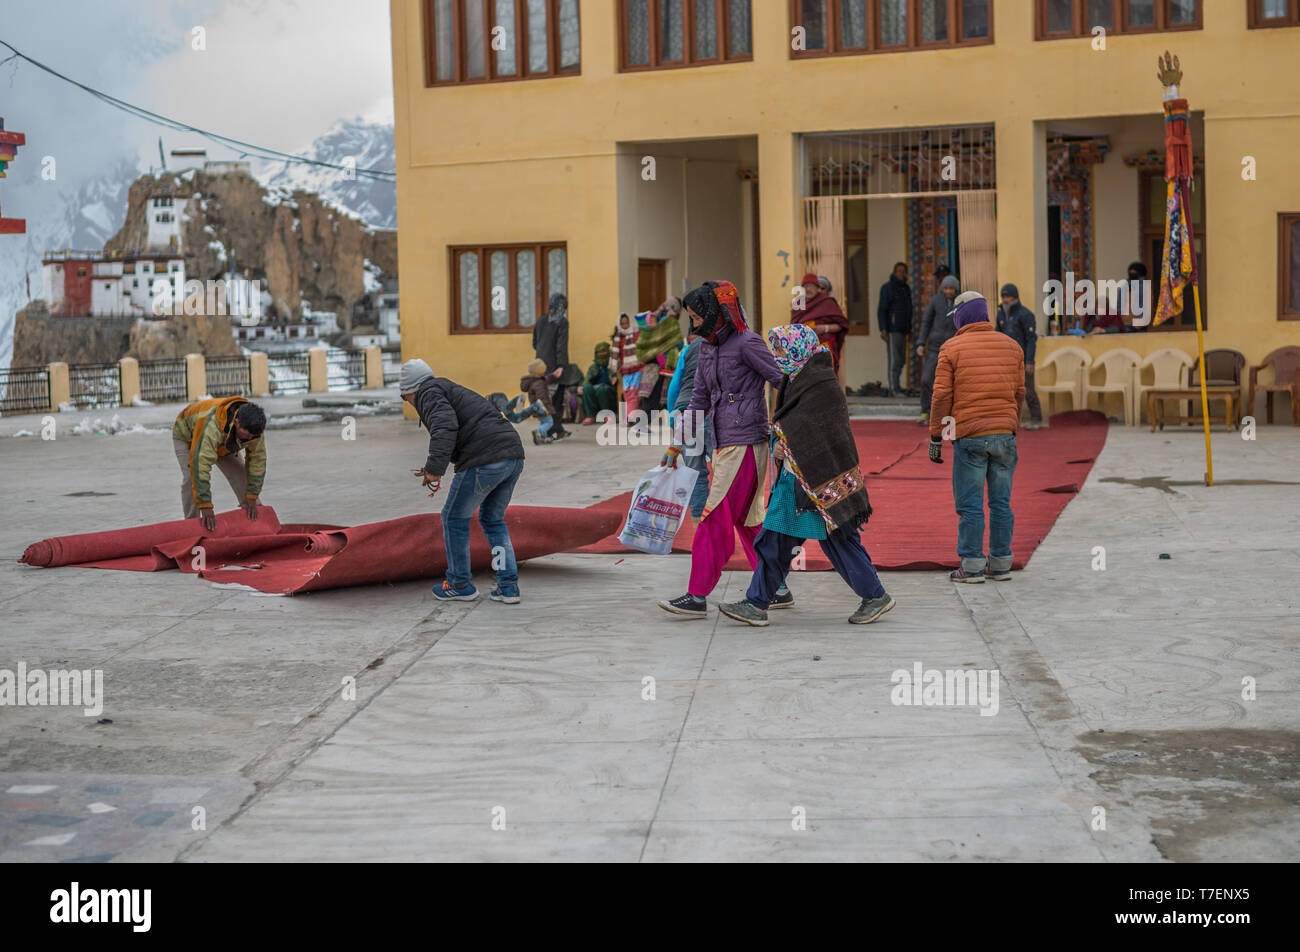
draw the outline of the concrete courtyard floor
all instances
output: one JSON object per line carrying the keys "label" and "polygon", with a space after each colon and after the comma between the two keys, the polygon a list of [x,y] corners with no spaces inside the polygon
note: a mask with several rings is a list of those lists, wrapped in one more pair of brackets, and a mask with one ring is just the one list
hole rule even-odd
{"label": "concrete courtyard floor", "polygon": [[[523,603],[436,604],[423,581],[277,598],[220,588],[189,575],[23,567],[15,561],[31,541],[177,518],[179,478],[166,429],[178,406],[59,414],[56,440],[41,440],[39,416],[0,421],[0,667],[103,669],[105,704],[96,717],[72,707],[0,707],[0,861],[764,860],[1295,861],[1300,852],[1300,427],[1261,426],[1254,441],[1215,432],[1215,488],[1204,488],[1201,434],[1114,427],[1093,472],[1026,567],[1009,582],[957,587],[941,573],[882,573],[898,608],[871,626],[846,624],[857,600],[831,572],[792,575],[797,606],[756,630],[718,616],[714,605],[743,596],[749,573],[725,573],[705,622],[669,616],[654,601],[684,591],[690,557],[553,555],[522,566]],[[418,512],[431,505],[408,473],[424,459],[425,433],[398,416],[356,416],[356,440],[341,439],[341,421],[311,422],[271,432],[266,501],[285,522],[366,523]],[[657,448],[598,447],[591,427],[561,445],[532,447],[515,499],[522,504],[582,506],[622,491],[659,457]],[[997,671],[1000,694],[992,717],[969,705],[894,705],[891,674],[923,669]],[[75,423],[116,413],[145,432],[74,435]],[[265,401],[274,416],[305,415],[298,398]],[[213,477],[219,506],[233,500],[221,477]]]}

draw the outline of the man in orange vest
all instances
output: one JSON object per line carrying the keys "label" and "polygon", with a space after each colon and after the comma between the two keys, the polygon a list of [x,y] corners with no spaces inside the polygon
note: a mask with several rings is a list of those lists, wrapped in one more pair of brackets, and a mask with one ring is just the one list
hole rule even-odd
{"label": "man in orange vest", "polygon": [[[182,472],[181,495],[185,518],[201,518],[204,528],[210,532],[217,527],[210,486],[210,471],[214,465],[223,473],[250,520],[257,520],[258,502],[266,471],[266,451],[263,433],[266,423],[265,411],[241,396],[199,401],[187,406],[177,418],[173,426],[174,449]],[[242,463],[239,457],[241,451],[245,454]]]}

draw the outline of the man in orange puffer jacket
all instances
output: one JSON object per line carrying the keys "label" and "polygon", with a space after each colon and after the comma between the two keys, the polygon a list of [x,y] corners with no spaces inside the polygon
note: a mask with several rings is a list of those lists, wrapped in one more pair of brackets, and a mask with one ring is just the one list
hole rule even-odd
{"label": "man in orange puffer jacket", "polygon": [[[1019,427],[1020,407],[1025,397],[1024,352],[1014,339],[999,333],[989,321],[987,302],[978,292],[966,292],[957,297],[954,319],[957,332],[939,351],[931,404],[929,456],[934,463],[942,462],[942,439],[954,439],[953,494],[959,519],[957,547],[962,566],[949,575],[954,581],[980,583],[986,579],[1009,580],[1014,519],[1010,504],[1012,479],[1017,460],[1016,433]],[[984,554],[984,486],[988,483],[989,543],[987,560]],[[945,420],[952,424],[951,432],[945,433]]]}

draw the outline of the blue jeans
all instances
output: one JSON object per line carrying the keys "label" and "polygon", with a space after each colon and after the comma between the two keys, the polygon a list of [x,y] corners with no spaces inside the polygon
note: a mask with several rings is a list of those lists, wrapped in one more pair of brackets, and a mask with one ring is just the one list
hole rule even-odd
{"label": "blue jeans", "polygon": [[689,510],[696,519],[700,519],[709,494],[710,482],[708,467],[712,454],[711,428],[706,416],[704,423],[702,438],[697,434],[692,436],[700,442],[695,445],[699,452],[693,455],[686,451],[683,452],[682,459],[684,465],[699,472],[689,503]]}
{"label": "blue jeans", "polygon": [[523,469],[524,459],[514,459],[456,471],[441,514],[447,563],[446,578],[455,587],[462,590],[471,584],[469,532],[470,521],[477,509],[481,527],[492,549],[498,587],[506,594],[518,594],[518,580],[516,559],[504,518],[514,487]]}
{"label": "blue jeans", "polygon": [[995,571],[1008,571],[1012,563],[1011,544],[1015,519],[1010,504],[1013,476],[1018,457],[1015,434],[990,434],[959,439],[954,442],[953,493],[959,519],[957,548],[964,571],[973,574],[984,572],[986,562],[983,547],[985,525],[984,514],[984,487],[987,482],[989,529],[988,567]]}

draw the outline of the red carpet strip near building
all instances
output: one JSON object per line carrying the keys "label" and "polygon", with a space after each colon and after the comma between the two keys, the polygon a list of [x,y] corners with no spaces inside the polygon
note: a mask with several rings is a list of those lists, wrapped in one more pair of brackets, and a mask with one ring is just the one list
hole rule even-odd
{"label": "red carpet strip near building", "polygon": [[[938,570],[958,567],[956,551],[957,522],[952,493],[953,444],[945,442],[941,466],[928,460],[928,429],[906,420],[855,420],[852,424],[873,510],[871,518],[860,535],[877,568],[896,570]],[[1048,429],[1017,434],[1018,462],[1013,482],[1012,507],[1015,517],[1013,540],[1014,568],[1023,568],[1071,498],[1083,484],[1105,442],[1108,426],[1105,416],[1090,410],[1053,415]],[[805,571],[828,571],[832,567],[815,543],[807,544]],[[632,553],[618,542],[616,534],[576,551],[594,553]],[[631,492],[598,503],[590,508],[626,515]],[[673,552],[689,552],[694,528],[686,521],[674,541]],[[738,541],[735,554],[726,566],[729,570],[751,570]]]}

